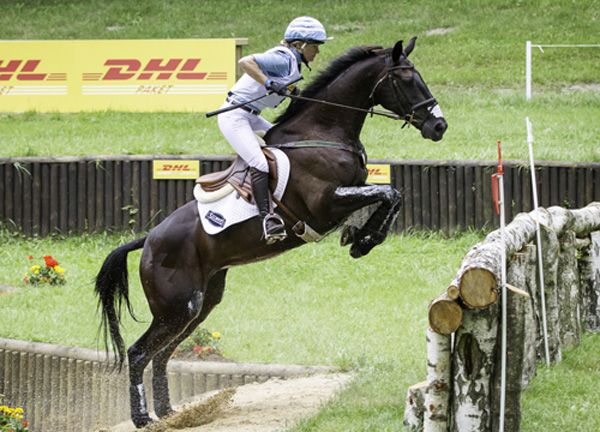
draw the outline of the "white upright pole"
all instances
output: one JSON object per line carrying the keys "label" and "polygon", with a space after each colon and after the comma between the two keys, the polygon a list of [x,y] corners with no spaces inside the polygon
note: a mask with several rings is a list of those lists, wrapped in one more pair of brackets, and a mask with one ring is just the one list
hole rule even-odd
{"label": "white upright pole", "polygon": [[498,170],[499,205],[500,215],[501,245],[501,287],[502,307],[501,356],[501,372],[500,395],[499,432],[504,432],[505,409],[506,393],[506,369],[507,333],[507,300],[506,277],[506,249],[505,226],[504,186],[503,185],[503,171],[501,153],[501,143],[498,141],[498,157],[499,161]]}
{"label": "white upright pole", "polygon": [[531,50],[532,44],[531,46],[531,41],[526,41],[526,100],[530,100],[532,96],[532,67]]}
{"label": "white upright pole", "polygon": [[[536,235],[537,251],[539,278],[540,286],[539,288],[541,297],[542,309],[542,324],[544,343],[545,357],[547,366],[550,366],[550,359],[547,329],[547,321],[545,295],[545,287],[543,267],[542,250],[540,227],[539,221],[536,220]],[[535,169],[533,151],[533,142],[532,125],[528,117],[526,116],[527,138],[529,153],[532,188],[533,202],[534,210],[538,209],[538,203],[537,186]]]}

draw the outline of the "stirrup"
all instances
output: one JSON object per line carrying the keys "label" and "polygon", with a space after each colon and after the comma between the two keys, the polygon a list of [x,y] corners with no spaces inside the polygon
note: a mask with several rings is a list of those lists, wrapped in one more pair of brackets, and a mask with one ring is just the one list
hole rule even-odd
{"label": "stirrup", "polygon": [[[287,233],[285,229],[285,224],[281,216],[275,213],[270,213],[264,217],[263,222],[263,235],[265,240],[267,244],[272,244],[278,241],[281,241],[287,238]],[[267,223],[275,223],[275,226],[271,227],[271,231],[276,231],[274,232],[267,232]]]}

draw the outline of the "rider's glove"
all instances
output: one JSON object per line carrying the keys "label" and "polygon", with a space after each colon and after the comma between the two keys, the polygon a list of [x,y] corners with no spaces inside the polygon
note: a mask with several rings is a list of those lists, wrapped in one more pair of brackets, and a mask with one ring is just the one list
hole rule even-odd
{"label": "rider's glove", "polygon": [[265,83],[265,88],[282,96],[289,94],[289,90],[288,87],[284,84],[272,81],[271,79],[267,79]]}

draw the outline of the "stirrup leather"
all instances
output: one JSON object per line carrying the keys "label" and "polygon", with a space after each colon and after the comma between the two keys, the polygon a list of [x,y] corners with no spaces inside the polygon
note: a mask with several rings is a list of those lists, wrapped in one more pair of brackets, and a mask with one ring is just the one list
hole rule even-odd
{"label": "stirrup leather", "polygon": [[[267,244],[272,244],[278,241],[281,241],[287,238],[287,233],[285,229],[285,224],[281,216],[275,213],[270,213],[264,217],[263,222],[263,232],[264,238]],[[267,226],[268,222],[275,225],[271,227],[270,232],[267,230]]]}

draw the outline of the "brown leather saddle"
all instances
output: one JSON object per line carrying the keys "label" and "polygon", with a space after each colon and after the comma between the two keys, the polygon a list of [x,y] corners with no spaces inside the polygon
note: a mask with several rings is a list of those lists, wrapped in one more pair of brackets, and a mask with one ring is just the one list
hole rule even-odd
{"label": "brown leather saddle", "polygon": [[[207,174],[200,176],[196,181],[205,192],[214,192],[229,184],[238,192],[243,199],[250,203],[254,202],[253,201],[251,178],[249,174],[249,166],[241,157],[237,156],[230,167],[225,170]],[[269,187],[272,193],[273,193],[277,185],[278,179],[277,160],[274,154],[267,148],[261,148],[268,162],[269,170]]]}

